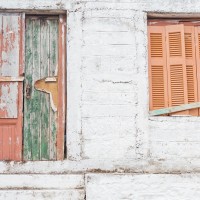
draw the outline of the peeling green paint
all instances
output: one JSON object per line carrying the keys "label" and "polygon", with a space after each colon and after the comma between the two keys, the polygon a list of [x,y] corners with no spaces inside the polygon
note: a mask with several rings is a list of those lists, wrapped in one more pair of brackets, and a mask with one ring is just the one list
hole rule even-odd
{"label": "peeling green paint", "polygon": [[25,60],[26,64],[25,69],[25,91],[28,83],[31,87],[31,96],[28,100],[25,93],[24,102],[24,160],[56,160],[56,144],[57,122],[57,112],[53,112],[50,105],[50,99],[49,94],[45,93],[35,90],[34,85],[35,81],[48,76],[54,76],[54,75],[58,61],[58,20],[38,19],[27,18],[26,21],[26,56]]}

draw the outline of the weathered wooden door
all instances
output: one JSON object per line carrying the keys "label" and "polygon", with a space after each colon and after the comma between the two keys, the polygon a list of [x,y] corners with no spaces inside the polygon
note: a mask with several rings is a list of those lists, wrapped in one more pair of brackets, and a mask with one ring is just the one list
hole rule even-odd
{"label": "weathered wooden door", "polygon": [[62,16],[55,17],[35,16],[30,16],[26,18],[26,26],[25,39],[26,43],[25,48],[25,76],[24,91],[25,89],[24,104],[24,160],[54,160],[63,159],[64,149],[64,133],[65,111],[65,35],[65,18]]}
{"label": "weathered wooden door", "polygon": [[17,13],[9,13],[5,14],[1,13],[0,16],[0,160],[13,160],[18,161],[22,159],[22,117],[23,97],[22,93],[23,87],[23,55],[24,50],[23,47],[24,20],[24,15]]}

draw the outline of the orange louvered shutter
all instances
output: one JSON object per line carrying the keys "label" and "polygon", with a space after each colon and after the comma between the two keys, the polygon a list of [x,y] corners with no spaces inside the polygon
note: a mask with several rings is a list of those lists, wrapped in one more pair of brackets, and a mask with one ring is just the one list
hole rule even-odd
{"label": "orange louvered shutter", "polygon": [[[188,103],[192,103],[197,102],[197,78],[196,63],[195,46],[195,42],[194,37],[195,35],[193,26],[184,26],[184,31],[185,47],[185,51],[186,67],[187,81],[187,85]],[[196,116],[198,116],[198,109],[193,109],[189,110],[189,115]]]}
{"label": "orange louvered shutter", "polygon": [[[171,26],[166,26],[166,36],[167,56],[167,60],[168,82],[168,88],[169,102],[169,106],[177,106],[183,104],[187,104],[188,102],[187,79],[186,69],[185,52],[184,31],[184,26],[182,25],[169,25]],[[189,115],[189,111],[183,111],[181,112],[173,113],[173,115]]]}
{"label": "orange louvered shutter", "polygon": [[[197,72],[197,78],[198,82],[197,86],[198,92],[198,101],[200,101],[200,27],[195,27],[195,40],[196,46],[195,44],[196,48],[196,56]],[[199,110],[199,116],[200,114],[200,108]]]}
{"label": "orange louvered shutter", "polygon": [[148,29],[148,38],[149,46],[148,44],[149,50],[149,78],[150,98],[150,110],[153,110],[168,107],[167,94],[167,77],[166,60],[166,56],[165,35],[165,27],[157,26],[149,26]]}

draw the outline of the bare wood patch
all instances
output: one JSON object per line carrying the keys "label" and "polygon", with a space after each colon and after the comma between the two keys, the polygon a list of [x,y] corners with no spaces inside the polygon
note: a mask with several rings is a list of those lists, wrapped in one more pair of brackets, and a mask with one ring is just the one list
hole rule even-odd
{"label": "bare wood patch", "polygon": [[35,82],[35,89],[36,89],[43,92],[50,94],[50,98],[51,106],[54,112],[58,111],[57,110],[58,104],[58,83],[55,77],[46,77],[48,78],[44,78],[39,80]]}

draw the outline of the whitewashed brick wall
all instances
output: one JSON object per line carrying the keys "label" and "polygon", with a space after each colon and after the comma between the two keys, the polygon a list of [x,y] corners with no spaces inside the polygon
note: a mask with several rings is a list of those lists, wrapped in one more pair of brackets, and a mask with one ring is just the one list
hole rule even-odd
{"label": "whitewashed brick wall", "polygon": [[40,10],[66,10],[67,16],[67,142],[67,157],[65,161],[47,162],[0,162],[0,199],[63,199],[116,200],[120,199],[143,200],[199,199],[200,165],[200,117],[150,117],[148,113],[148,59],[147,44],[147,14],[163,14],[177,16],[194,15],[200,18],[200,2],[196,0],[89,0],[82,1],[74,0],[1,0],[0,9],[23,9],[27,11]]}
{"label": "whitewashed brick wall", "polygon": [[88,174],[87,177],[88,183],[86,188],[87,194],[87,200],[101,200],[105,199],[110,200],[118,199],[137,200],[175,200],[179,199],[183,200],[188,200],[192,199],[194,200],[198,200],[200,195],[200,185],[199,187],[200,182],[199,175],[190,175],[186,174],[178,175],[161,174],[131,175],[126,174],[122,175],[114,175],[106,174],[108,175],[103,174],[99,175],[99,174],[92,175]]}

